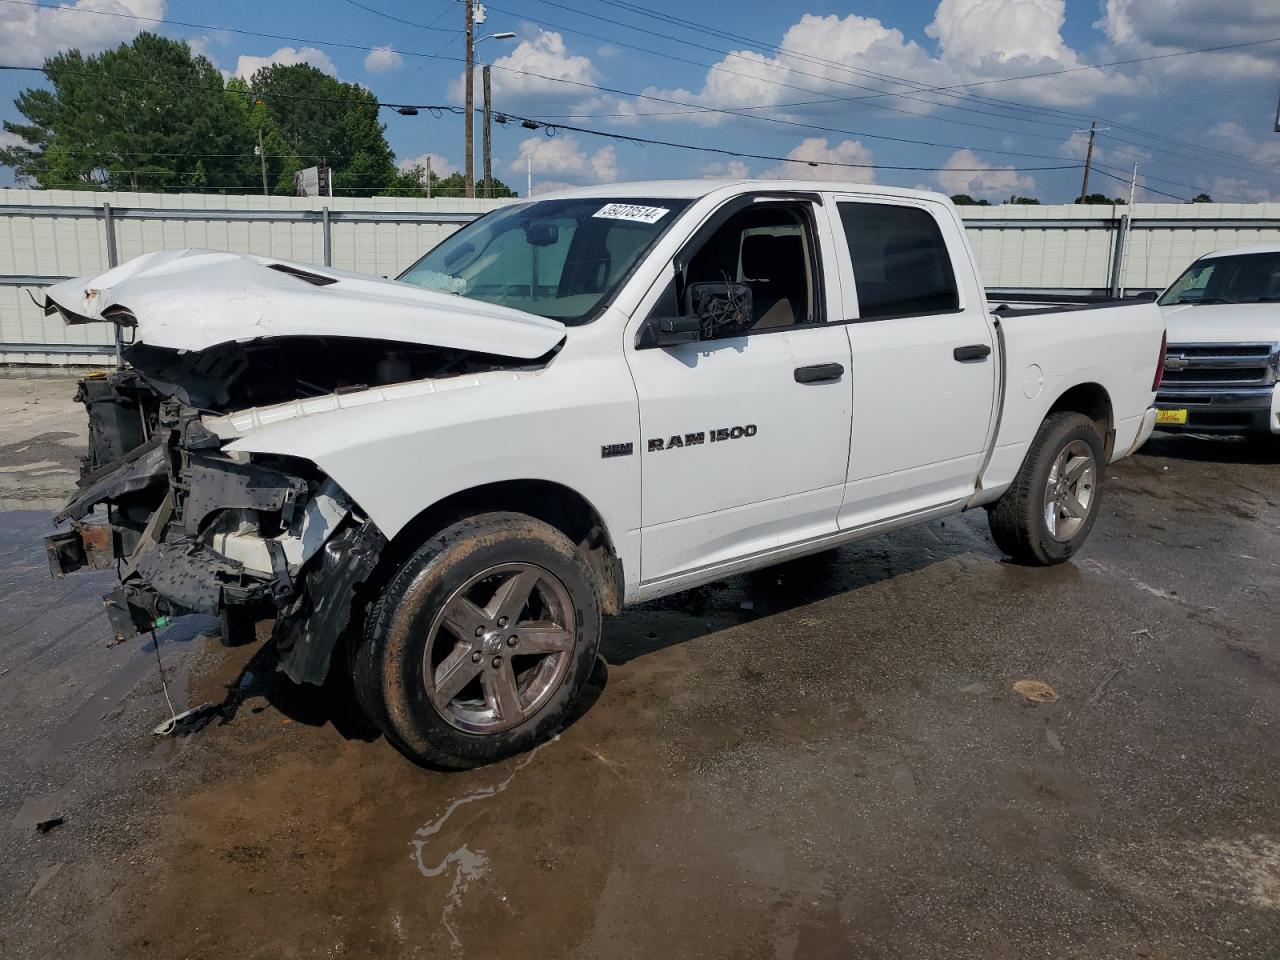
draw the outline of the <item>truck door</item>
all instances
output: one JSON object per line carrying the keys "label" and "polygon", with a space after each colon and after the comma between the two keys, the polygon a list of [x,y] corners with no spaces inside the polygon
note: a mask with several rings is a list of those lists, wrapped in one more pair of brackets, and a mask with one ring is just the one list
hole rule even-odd
{"label": "truck door", "polygon": [[994,332],[960,226],[945,206],[920,199],[838,196],[831,213],[838,246],[845,312],[852,349],[854,410],[847,486],[839,520],[841,529],[855,528],[915,513],[971,496],[988,439],[996,393],[998,358],[995,354]]}
{"label": "truck door", "polygon": [[[851,417],[850,350],[844,327],[827,321],[840,318],[830,226],[816,198],[737,197],[712,215],[676,258],[664,282],[659,280],[628,329],[627,354],[638,393],[642,444],[642,581],[654,581],[834,532],[846,474]],[[704,329],[700,340],[662,346],[644,340],[646,322],[660,318],[697,319]],[[742,303],[744,290],[750,290],[751,309],[733,314],[732,294]]]}

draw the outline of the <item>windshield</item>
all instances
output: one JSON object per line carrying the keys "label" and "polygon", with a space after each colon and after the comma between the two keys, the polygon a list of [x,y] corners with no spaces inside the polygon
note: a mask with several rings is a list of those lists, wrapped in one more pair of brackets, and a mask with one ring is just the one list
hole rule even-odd
{"label": "windshield", "polygon": [[1158,302],[1162,305],[1280,302],[1280,251],[1204,258],[1195,262],[1168,289]]}
{"label": "windshield", "polygon": [[403,282],[513,308],[571,324],[591,321],[659,236],[673,222],[690,201],[651,198],[619,200],[594,198],[535,201],[502,208],[473,222],[439,244],[398,278]]}

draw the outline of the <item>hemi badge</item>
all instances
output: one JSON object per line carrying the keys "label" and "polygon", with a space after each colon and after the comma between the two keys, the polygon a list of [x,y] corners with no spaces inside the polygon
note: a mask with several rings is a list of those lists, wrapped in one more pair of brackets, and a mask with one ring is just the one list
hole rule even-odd
{"label": "hemi badge", "polygon": [[619,443],[602,445],[601,450],[601,454],[602,458],[607,458],[632,455],[633,451],[633,443],[629,442],[625,443]]}

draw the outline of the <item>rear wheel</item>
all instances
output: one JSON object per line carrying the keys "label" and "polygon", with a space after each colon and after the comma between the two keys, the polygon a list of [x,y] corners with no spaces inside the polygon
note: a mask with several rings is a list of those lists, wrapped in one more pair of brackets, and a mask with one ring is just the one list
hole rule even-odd
{"label": "rear wheel", "polygon": [[1014,482],[1006,493],[988,508],[990,528],[997,546],[1015,561],[1035,565],[1052,565],[1069,559],[1085,541],[1099,512],[1105,460],[1103,440],[1095,423],[1080,413],[1052,413],[1042,424]]}
{"label": "rear wheel", "polygon": [[587,563],[575,546],[555,528],[522,514],[492,513],[465,519],[444,529],[415,552],[386,586],[371,610],[352,668],[358,697],[373,719],[400,749],[427,765],[458,769],[482,765],[524,750],[556,732],[582,691],[595,663],[601,631],[600,608]]}

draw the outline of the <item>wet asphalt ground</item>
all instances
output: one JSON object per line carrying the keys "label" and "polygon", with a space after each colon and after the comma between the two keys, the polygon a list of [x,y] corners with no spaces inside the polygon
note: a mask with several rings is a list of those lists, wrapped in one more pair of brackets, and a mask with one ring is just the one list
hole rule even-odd
{"label": "wet asphalt ground", "polygon": [[[1112,473],[1092,539],[1072,563],[1045,571],[1006,564],[989,542],[982,512],[933,524],[637,608],[606,624],[604,651],[584,713],[558,738],[528,755],[479,771],[448,775],[417,769],[373,733],[341,684],[299,689],[277,675],[263,647],[222,648],[212,620],[181,619],[156,639],[113,646],[98,603],[111,574],[49,579],[40,539],[50,527],[50,502],[73,480],[84,427],[67,381],[0,381],[0,957],[850,958],[855,957],[1280,957],[1280,446],[1163,435]],[[176,708],[217,703],[212,721],[185,738],[157,738],[150,730],[167,717],[157,653]],[[1013,689],[1024,679],[1049,685],[1057,702],[1035,704]]]}

